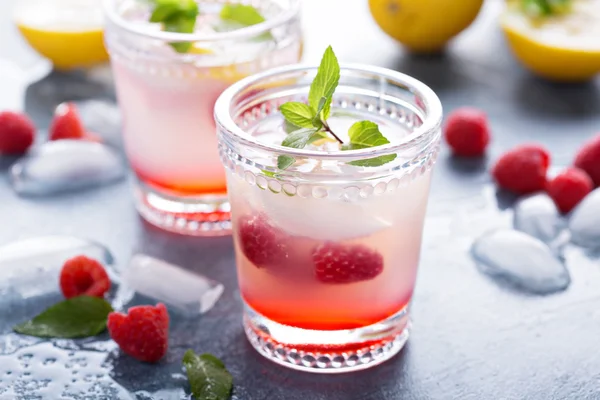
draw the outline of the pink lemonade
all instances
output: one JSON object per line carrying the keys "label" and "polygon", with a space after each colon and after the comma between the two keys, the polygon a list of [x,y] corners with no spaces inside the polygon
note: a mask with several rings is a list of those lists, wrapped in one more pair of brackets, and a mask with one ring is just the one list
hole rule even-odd
{"label": "pink lemonade", "polygon": [[[327,127],[339,137],[337,141],[330,137],[307,142],[301,147],[282,147],[280,143],[294,131],[284,119],[280,110],[282,104],[293,102],[306,104],[311,78],[317,70],[300,66],[278,68],[235,84],[220,96],[215,107],[222,161],[226,167],[228,193],[230,200],[239,286],[245,309],[245,331],[252,345],[265,357],[288,367],[313,372],[341,372],[367,368],[389,359],[400,350],[408,338],[410,305],[415,286],[432,171],[439,150],[441,105],[433,92],[423,84],[398,72],[363,66],[342,66],[338,90],[334,96]],[[386,146],[344,151],[339,142],[350,143],[349,130],[357,121],[370,121],[388,141]],[[381,156],[387,160],[382,164],[372,162]],[[292,158],[292,163],[282,163],[282,158]],[[266,90],[260,90],[267,81],[271,86]]]}
{"label": "pink lemonade", "polygon": [[[248,75],[270,67],[294,63],[301,57],[301,38],[296,14],[277,6],[286,2],[263,1],[258,8],[267,19],[281,19],[283,14],[289,15],[279,30],[260,30],[258,25],[252,26],[262,35],[268,32],[270,39],[239,35],[245,29],[227,24],[218,16],[225,2],[199,1],[200,14],[193,34],[176,34],[161,31],[159,24],[149,23],[149,3],[141,0],[108,0],[114,8],[109,14],[112,20],[106,31],[106,41],[109,51],[115,79],[117,95],[124,122],[123,137],[128,160],[137,177],[136,204],[141,214],[149,221],[166,229],[192,235],[223,234],[228,232],[229,206],[226,196],[225,173],[219,158],[215,124],[213,114],[215,101],[225,88]],[[190,50],[183,55],[175,51],[168,40],[172,36],[181,36],[191,43]],[[290,8],[296,0],[288,0]]]}

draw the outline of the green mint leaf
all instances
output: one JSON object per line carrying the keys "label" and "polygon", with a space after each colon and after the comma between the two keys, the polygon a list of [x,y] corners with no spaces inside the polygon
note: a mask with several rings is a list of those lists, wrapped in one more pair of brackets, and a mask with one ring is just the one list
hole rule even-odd
{"label": "green mint leaf", "polygon": [[315,112],[317,115],[317,111],[320,107],[321,99],[326,98],[325,103],[320,114],[323,120],[326,120],[329,116],[332,99],[334,93],[338,85],[340,78],[340,66],[331,46],[329,46],[326,50],[323,56],[316,76],[311,85],[309,93],[309,105]]}
{"label": "green mint leaf", "polygon": [[296,148],[300,149],[305,147],[310,141],[313,136],[317,133],[317,129],[313,128],[309,128],[307,129],[301,129],[291,133],[284,139],[281,145],[285,147],[289,147]]}
{"label": "green mint leaf", "polygon": [[188,350],[184,355],[183,360],[183,364],[186,370],[193,397],[197,400],[226,400],[230,398],[233,385],[233,378],[226,368],[222,361],[210,354],[196,355],[193,350]]}
{"label": "green mint leaf", "polygon": [[[318,106],[313,118],[312,122],[313,126],[318,127],[316,128],[321,128],[323,124],[321,117],[323,111],[327,105],[328,104],[328,100],[326,97],[322,97],[319,102]],[[323,119],[325,120],[329,117],[324,115],[323,115]],[[329,107],[331,103],[332,102],[329,102]],[[326,113],[329,114],[329,111]]]}
{"label": "green mint leaf", "polygon": [[289,134],[299,129],[300,127],[294,125],[289,122],[289,121],[286,120],[285,119],[283,128],[286,133]]}
{"label": "green mint leaf", "polygon": [[298,127],[307,128],[312,128],[315,115],[312,109],[307,105],[303,103],[297,102],[288,102],[280,106],[280,110],[286,121]]}
{"label": "green mint leaf", "polygon": [[52,306],[31,320],[18,325],[13,328],[15,332],[31,336],[46,338],[82,338],[95,336],[102,332],[106,329],[107,318],[109,313],[113,311],[111,305],[103,299],[95,297],[84,296],[80,296],[63,301]]}
{"label": "green mint leaf", "polygon": [[[157,23],[162,23],[164,30],[168,32],[181,33],[194,33],[196,21],[199,13],[198,4],[193,0],[153,0],[154,7],[150,18],[150,22]],[[168,44],[180,53],[187,53],[192,46],[192,42],[175,42]]]}
{"label": "green mint leaf", "polygon": [[261,170],[261,172],[265,175],[269,177],[275,177],[276,173],[274,172],[273,172],[266,170]]}
{"label": "green mint leaf", "polygon": [[222,8],[220,15],[221,19],[233,21],[241,25],[246,26],[250,26],[265,22],[265,19],[259,12],[256,8],[250,5],[234,4],[225,4]]}
{"label": "green mint leaf", "polygon": [[282,170],[284,170],[288,168],[295,163],[295,159],[293,157],[285,155],[282,155],[278,157],[277,163],[277,167]]}
{"label": "green mint leaf", "polygon": [[[380,146],[390,143],[388,139],[380,132],[377,124],[370,121],[360,121],[355,123],[350,127],[349,132],[350,144],[342,146],[342,150],[349,150],[362,149]],[[395,154],[391,154],[363,160],[354,161],[349,163],[350,165],[368,167],[374,167],[383,165],[396,159],[397,155]]]}
{"label": "green mint leaf", "polygon": [[532,17],[542,17],[547,16],[552,14],[552,10],[546,0],[522,0],[521,3],[522,10],[528,15]]}
{"label": "green mint leaf", "polygon": [[150,18],[150,22],[155,23],[161,23],[166,20],[176,15],[179,11],[179,7],[175,4],[171,3],[165,4],[157,4],[152,13]]}

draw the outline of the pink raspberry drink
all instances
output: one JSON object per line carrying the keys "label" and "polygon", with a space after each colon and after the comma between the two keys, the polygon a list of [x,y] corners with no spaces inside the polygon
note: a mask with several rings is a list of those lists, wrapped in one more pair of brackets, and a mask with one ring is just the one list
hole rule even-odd
{"label": "pink raspberry drink", "polygon": [[[352,65],[341,67],[341,77],[331,104],[331,112],[324,126],[336,136],[309,141],[305,146],[285,139],[304,134],[289,127],[289,117],[282,115],[283,104],[291,102],[310,103],[309,87],[317,69],[297,66],[279,68],[245,79],[226,90],[217,102],[215,109],[222,161],[226,167],[240,289],[245,305],[245,331],[252,345],[267,358],[292,368],[316,372],[342,372],[367,368],[387,360],[402,348],[409,334],[409,307],[415,284],[432,169],[438,152],[442,111],[438,98],[428,87],[408,76],[382,68]],[[363,148],[353,131],[355,126],[377,127],[389,143]],[[269,89],[262,89],[268,81]]]}
{"label": "pink raspberry drink", "polygon": [[[159,19],[161,0],[150,2],[142,0],[104,0],[107,19],[105,40],[111,59],[118,100],[124,122],[123,133],[126,153],[136,177],[135,190],[136,208],[146,220],[165,229],[189,235],[220,235],[230,233],[230,207],[227,199],[225,173],[219,158],[216,131],[213,115],[215,101],[225,88],[240,79],[268,68],[299,62],[302,50],[298,0],[265,0],[254,2],[250,9],[236,10],[232,20],[224,17],[226,8],[242,7],[237,1],[181,1],[182,7],[195,6],[198,15],[192,22],[194,26],[191,32],[176,31],[190,28],[177,16],[157,22],[150,22],[156,13]],[[234,18],[247,18],[249,11],[255,19],[245,24]]]}

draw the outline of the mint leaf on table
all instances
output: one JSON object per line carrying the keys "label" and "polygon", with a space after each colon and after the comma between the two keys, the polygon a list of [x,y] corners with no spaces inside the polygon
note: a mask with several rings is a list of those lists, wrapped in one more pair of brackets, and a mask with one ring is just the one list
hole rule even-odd
{"label": "mint leaf on table", "polygon": [[193,350],[189,350],[184,354],[183,361],[191,388],[193,397],[197,400],[226,400],[230,398],[231,392],[233,385],[233,378],[226,368],[222,361],[212,355],[207,353],[200,355],[195,354]]}
{"label": "mint leaf on table", "polygon": [[106,327],[108,314],[113,311],[111,305],[103,299],[95,297],[85,296],[78,296],[58,303],[52,306],[31,320],[18,325],[13,328],[15,332],[31,336],[46,338],[82,338],[95,336],[104,331]]}
{"label": "mint leaf on table", "polygon": [[[154,6],[149,22],[158,23],[162,23],[164,30],[168,32],[181,33],[194,33],[196,21],[199,14],[198,4],[193,0],[150,0]],[[192,46],[192,42],[175,42],[170,44],[178,53],[187,53]]]}
{"label": "mint leaf on table", "polygon": [[[314,111],[316,115],[320,115],[323,120],[329,118],[332,99],[334,93],[339,83],[340,77],[340,66],[331,45],[326,50],[323,56],[316,76],[311,85],[309,93],[309,105]],[[325,98],[325,104],[320,108],[322,98]],[[321,108],[323,112],[316,113]]]}
{"label": "mint leaf on table", "polygon": [[[380,146],[391,143],[380,131],[378,125],[370,121],[360,121],[355,123],[350,127],[349,132],[350,144],[343,146],[342,150],[349,150],[362,149]],[[383,165],[394,160],[398,156],[395,154],[391,154],[363,160],[354,161],[349,163],[350,165],[368,167],[374,167]]]}

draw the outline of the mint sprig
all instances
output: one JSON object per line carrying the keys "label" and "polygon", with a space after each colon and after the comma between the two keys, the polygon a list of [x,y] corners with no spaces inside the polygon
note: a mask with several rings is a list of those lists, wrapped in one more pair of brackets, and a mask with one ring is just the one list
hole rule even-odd
{"label": "mint sprig", "polygon": [[226,368],[222,361],[210,354],[197,355],[193,350],[188,350],[184,355],[183,360],[183,364],[186,370],[193,397],[197,400],[226,400],[230,398],[233,385],[233,378]]}
{"label": "mint sprig", "polygon": [[[232,23],[241,27],[246,27],[255,25],[266,21],[265,17],[254,7],[250,5],[238,4],[225,4],[222,8],[220,14],[220,18],[224,21]],[[256,38],[259,40],[270,40],[274,37],[268,32],[267,32]]]}
{"label": "mint sprig", "polygon": [[113,311],[111,305],[103,299],[95,297],[83,296],[79,296],[58,303],[52,306],[31,320],[18,325],[13,328],[15,332],[26,335],[44,338],[82,338],[96,336],[106,329],[108,314]]}
{"label": "mint sprig", "polygon": [[521,0],[521,8],[523,12],[531,17],[536,18],[546,17],[554,15],[560,15],[570,12],[572,5],[572,0]]}
{"label": "mint sprig", "polygon": [[[196,21],[199,14],[199,10],[198,5],[195,0],[151,0],[151,3],[154,7],[150,18],[150,22],[163,24],[164,31],[178,33],[193,33],[195,29]],[[187,53],[192,46],[192,42],[176,42],[168,44],[176,51],[180,53]]]}
{"label": "mint sprig", "polygon": [[[331,46],[328,46],[323,56],[316,75],[310,87],[307,104],[299,102],[287,102],[280,106],[280,110],[286,122],[286,127],[292,126],[297,127],[294,131],[288,132],[288,136],[282,141],[281,146],[301,149],[320,139],[332,137],[340,144],[342,150],[351,150],[368,148],[388,144],[389,140],[381,133],[377,124],[370,121],[360,121],[352,125],[348,133],[350,141],[347,145],[334,133],[327,121],[330,116],[333,96],[338,86],[341,75],[340,67],[336,56]],[[348,163],[356,166],[371,167],[380,166],[392,161],[396,158],[394,154],[367,159]],[[284,170],[296,163],[292,156],[278,156],[277,164],[278,168]]]}

